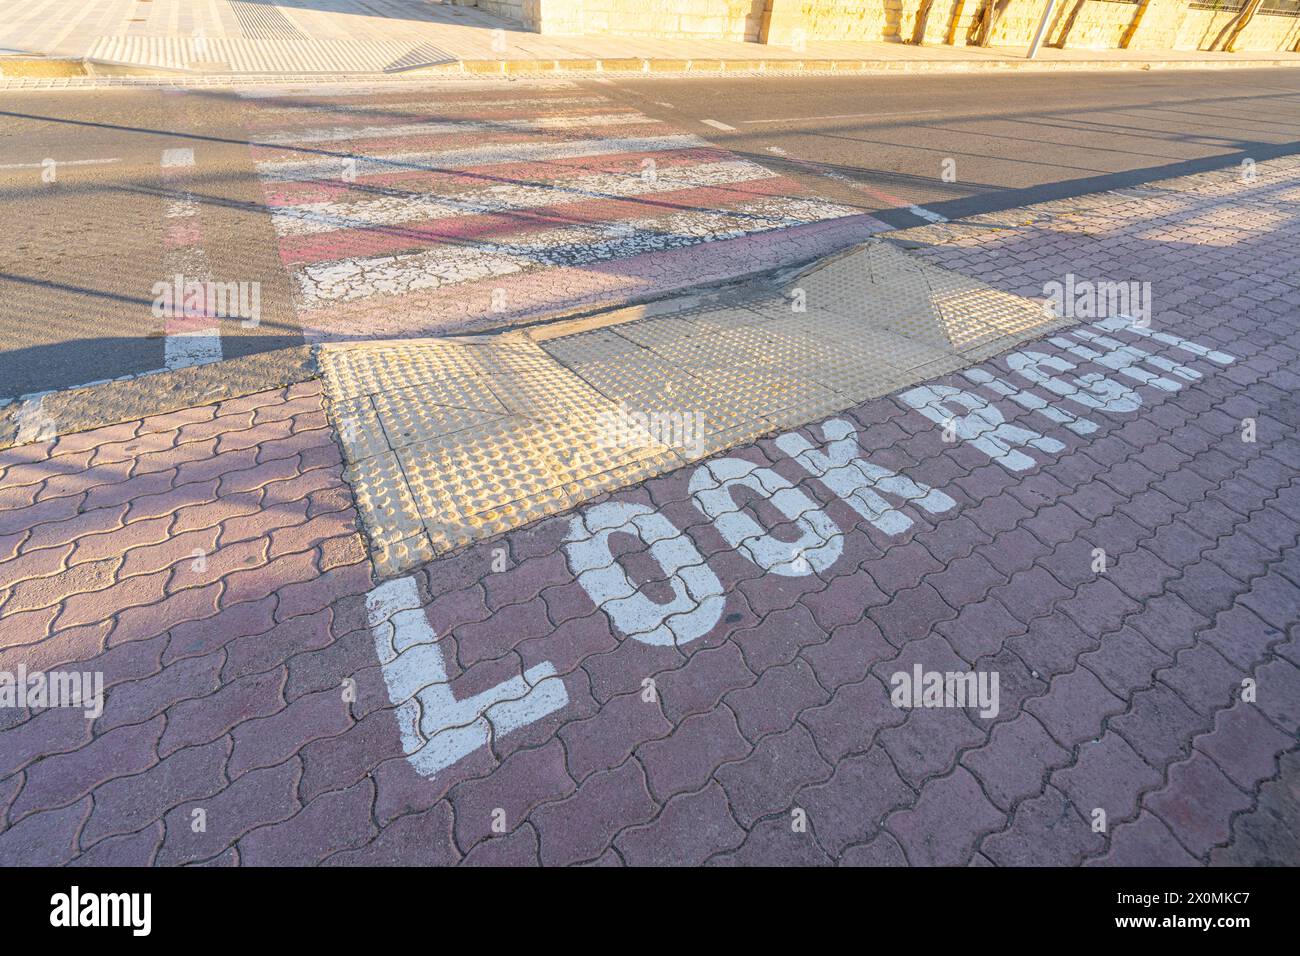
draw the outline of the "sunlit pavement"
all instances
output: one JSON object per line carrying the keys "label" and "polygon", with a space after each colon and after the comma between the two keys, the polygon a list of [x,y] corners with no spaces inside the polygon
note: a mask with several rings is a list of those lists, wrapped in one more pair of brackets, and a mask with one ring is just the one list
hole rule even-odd
{"label": "sunlit pavement", "polygon": [[[1297,164],[1279,160],[1073,205],[895,234],[911,254],[1017,294],[1042,298],[1046,282],[1149,281],[1150,328],[1077,313],[1075,326],[968,369],[692,464],[377,582],[316,381],[0,451],[0,670],[102,672],[103,711],[9,707],[0,711],[0,861],[7,863],[598,863],[1223,864],[1300,861],[1296,759],[1300,709],[1297,375]],[[922,692],[929,673],[973,673],[973,699],[954,707]]]}
{"label": "sunlit pavement", "polygon": [[[1267,159],[1292,149],[1299,74],[1288,69],[1055,77],[766,77],[762,97],[752,96],[752,79],[611,78],[122,90],[0,94],[0,132],[6,134],[0,186],[7,226],[0,235],[0,404],[26,394],[316,341],[492,329],[538,321],[551,313],[645,298],[809,259],[892,227],[904,227],[1179,175],[1210,165]],[[257,290],[256,313],[171,318],[158,310],[156,284],[174,285],[176,275]]]}

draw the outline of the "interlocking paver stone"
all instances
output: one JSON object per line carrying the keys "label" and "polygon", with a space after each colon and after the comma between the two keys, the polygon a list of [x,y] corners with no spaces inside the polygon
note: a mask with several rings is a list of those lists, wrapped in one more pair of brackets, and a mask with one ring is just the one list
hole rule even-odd
{"label": "interlocking paver stone", "polygon": [[[390,563],[371,564],[319,381],[0,450],[0,666],[102,670],[104,714],[17,706],[0,713],[0,863],[105,864],[759,864],[1148,865],[1300,863],[1295,737],[1300,720],[1296,603],[1300,566],[1297,279],[1285,266],[1300,239],[1295,222],[1236,229],[1298,180],[1300,163],[1264,162],[1254,186],[1211,174],[1136,198],[1113,196],[1051,204],[1029,229],[956,222],[908,232],[910,252],[885,251],[891,263],[951,268],[988,284],[990,318],[1064,274],[1151,277],[1166,285],[1151,327],[1070,325],[1018,349],[1071,358],[1051,389],[1021,374],[1023,359],[980,352],[980,369],[1096,426],[1076,432],[957,373],[740,446],[434,559],[427,551],[410,573],[418,604],[377,621]],[[733,499],[750,522],[737,545],[692,495],[717,485],[724,459],[768,469],[797,490],[801,524],[752,487]],[[999,675],[998,711],[894,704],[890,691],[914,670]],[[942,391],[959,388],[1036,441],[942,438],[943,421],[972,411]],[[1136,367],[1170,377],[1166,390],[1065,347],[1108,348],[1098,334],[1151,354]],[[637,516],[608,539],[608,560],[579,561],[604,515]],[[779,559],[811,527],[833,544],[825,561]],[[1086,401],[1103,376],[1137,397],[1128,411]],[[793,435],[845,468],[811,468],[784,450]],[[390,680],[417,684],[419,712],[390,698]],[[1244,417],[1257,420],[1257,441],[1239,440]],[[1106,810],[1107,830],[1092,830],[1093,810]],[[835,422],[856,433],[833,446]]]}
{"label": "interlocking paver stone", "polygon": [[959,767],[952,774],[934,781],[922,791],[919,799],[914,806],[895,812],[886,818],[885,825],[902,846],[909,862],[914,865],[955,865],[967,863],[981,835],[1002,825],[1005,816],[994,807],[980,789],[978,782],[968,771]]}
{"label": "interlocking paver stone", "polygon": [[1229,822],[1233,813],[1249,808],[1251,798],[1237,788],[1210,759],[1200,752],[1195,752],[1189,760],[1170,767],[1167,786],[1147,796],[1144,803],[1167,824],[1182,845],[1196,857],[1205,857],[1214,846],[1227,842],[1230,837]]}

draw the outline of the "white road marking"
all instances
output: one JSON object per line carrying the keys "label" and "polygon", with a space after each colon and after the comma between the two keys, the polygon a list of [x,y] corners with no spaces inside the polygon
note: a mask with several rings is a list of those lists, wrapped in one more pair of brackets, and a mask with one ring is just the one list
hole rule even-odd
{"label": "white road marking", "polygon": [[504,120],[428,121],[388,126],[334,127],[288,131],[256,139],[257,145],[289,145],[302,143],[331,142],[377,138],[510,131],[528,132],[626,125],[648,125],[662,122],[639,113],[616,113],[584,116],[559,116]]}
{"label": "white road marking", "polygon": [[52,421],[45,412],[43,404],[44,397],[50,393],[46,391],[29,398],[21,404],[14,416],[14,420],[17,427],[15,439],[15,444],[20,445],[57,438],[57,430]]}
{"label": "white road marking", "polygon": [[[920,385],[897,397],[942,427],[951,428],[956,436],[1011,471],[1025,471],[1035,467],[1036,461],[1030,456],[1015,449],[1026,445],[1054,455],[1065,449],[1064,444],[1030,429],[1008,423],[998,408],[977,395],[948,385]],[[964,416],[955,412],[949,406],[962,406],[968,411]]]}
{"label": "white road marking", "polygon": [[390,701],[394,704],[404,753],[416,771],[429,778],[489,743],[493,735],[504,736],[568,705],[567,689],[551,663],[544,662],[515,677],[465,699],[457,699],[453,693],[438,637],[430,625],[413,578],[406,577],[384,582],[367,595],[368,620]]}
{"label": "white road marking", "polygon": [[908,207],[911,213],[921,218],[933,223],[940,223],[949,221],[946,217],[920,206],[912,205]]}
{"label": "white road marking", "polygon": [[[790,577],[798,577],[825,570],[836,561],[842,552],[843,536],[833,521],[800,489],[775,471],[738,458],[721,458],[696,469],[690,480],[688,488],[698,509],[713,521],[716,528],[733,549],[742,550],[747,558],[763,570]],[[736,487],[748,488],[766,499],[800,530],[799,540],[791,542],[780,540],[764,529],[750,513],[737,507],[732,490]]]}
{"label": "white road marking", "polygon": [[[878,189],[855,181],[845,174],[825,167],[821,164],[791,157],[790,162],[815,174],[832,180],[845,183],[851,188],[870,196],[878,201],[895,204],[900,208],[904,202],[901,198]],[[934,223],[949,221],[946,217],[917,205],[908,205],[908,209],[913,215]],[[779,147],[769,146],[767,150],[777,155],[786,156],[786,152]]]}
{"label": "white road marking", "polygon": [[[569,563],[584,589],[620,632],[644,644],[655,646],[683,645],[702,636],[718,622],[725,604],[724,590],[715,572],[706,565],[695,544],[666,518],[646,505],[624,502],[608,502],[592,507],[572,519],[565,546]],[[673,594],[672,601],[663,604],[649,599],[636,588],[610,550],[609,539],[614,533],[630,534],[649,546],[648,555],[658,563]]]}
{"label": "white road marking", "polygon": [[723,131],[735,131],[736,127],[711,119],[702,119],[702,123]]}
{"label": "white road marking", "polygon": [[1036,412],[1054,423],[1059,424],[1082,436],[1096,431],[1099,426],[1089,419],[1082,418],[1067,410],[1059,409],[1036,394],[1020,389],[980,368],[964,370],[963,375],[973,383],[986,386],[997,395],[1010,399],[1028,410]]}
{"label": "white road marking", "polygon": [[[101,158],[99,159],[69,160],[55,160],[56,167],[101,165],[121,162],[120,158]],[[44,167],[44,162],[31,163],[0,164],[0,170],[35,169]]]}
{"label": "white road marking", "polygon": [[946,512],[957,504],[950,496],[862,458],[856,428],[845,419],[834,419],[821,425],[823,443],[820,449],[816,448],[802,435],[796,432],[787,433],[776,439],[777,446],[878,529],[889,535],[899,535],[913,524],[913,520],[901,511],[890,505],[883,495],[899,498],[934,514]]}
{"label": "white road marking", "polygon": [[[380,156],[354,156],[357,176],[385,173],[417,171],[421,169],[448,169],[508,163],[512,164],[623,153],[653,152],[708,147],[708,143],[695,135],[668,135],[652,137],[615,138],[594,140],[573,140],[556,143],[533,143],[483,146],[437,151],[404,152]],[[339,180],[342,173],[344,156],[325,160],[266,161],[256,164],[259,175],[271,181]]]}
{"label": "white road marking", "polygon": [[1235,360],[1233,356],[1217,350],[1213,350],[1168,333],[1157,332],[1147,327],[1139,325],[1129,316],[1118,316],[1093,323],[1093,326],[1103,331],[1116,332],[1121,331],[1152,339],[1209,360],[1220,365],[1230,364]]}
{"label": "white road marking", "polygon": [[840,114],[817,116],[764,119],[741,121],[742,125],[781,123],[844,119],[888,117],[928,114],[942,112],[938,109],[929,109],[927,110],[903,111],[887,113],[868,113]]}
{"label": "white road marking", "polygon": [[254,122],[265,116],[287,117],[296,115],[339,114],[356,113],[371,114],[377,111],[418,114],[493,108],[526,109],[536,108],[545,109],[557,106],[596,105],[609,103],[608,97],[600,95],[546,98],[479,100],[470,103],[460,100],[439,100],[403,101],[389,104],[328,102],[258,107]]}
{"label": "white road marking", "polygon": [[[696,528],[684,532],[664,514],[640,503],[613,501],[587,507],[571,519],[565,549],[579,583],[616,629],[636,640],[655,645],[680,645],[708,635],[721,615],[726,598],[716,573],[701,556],[695,541]],[[940,490],[874,464],[863,458],[854,423],[836,418],[823,423],[817,448],[802,429],[777,436],[774,445],[885,534],[898,535],[912,526],[912,519],[883,499],[885,495],[935,515],[957,508],[959,503]],[[783,476],[749,462],[723,458],[697,467],[688,484],[699,508],[739,555],[776,574],[798,545],[839,539],[839,529],[828,516],[826,524],[795,522],[806,534],[793,546],[775,539],[731,498],[729,484],[743,484],[773,501],[792,490]],[[1051,454],[1065,450],[1062,442],[1007,423],[1000,409],[974,393],[943,385],[921,385],[898,396],[915,410],[1010,470],[1022,471],[1034,466],[1034,459],[1015,449],[1026,446]],[[652,602],[632,583],[609,549],[609,536],[629,533],[648,545],[663,574],[655,577],[671,586],[674,598],[667,604]],[[1082,435],[1097,427],[1028,392],[1024,392],[982,369],[969,369],[965,376],[1028,409],[1041,410],[1054,424],[1092,426],[1072,429]],[[1167,344],[1220,364],[1230,364],[1235,357],[1168,334],[1125,325],[1126,317],[1092,323],[1094,329],[1158,336]],[[815,503],[791,498],[777,508],[787,519],[821,513]],[[1089,340],[1111,350],[1101,357],[1131,368],[1133,347],[1116,342],[1110,347],[1095,337]],[[952,412],[946,405],[963,406],[970,414]],[[812,550],[796,556],[815,563]]]}
{"label": "white road marking", "polygon": [[113,382],[131,381],[138,378],[160,374],[169,370],[165,368],[151,369],[110,378],[105,378],[77,384],[61,386],[56,389],[52,389],[28,393],[12,398],[0,398],[0,407],[5,407],[16,402],[21,403],[38,402],[53,391],[72,391],[95,387]]}
{"label": "white road marking", "polygon": [[596,174],[554,181],[546,185],[497,185],[448,196],[405,194],[340,202],[317,202],[272,208],[272,217],[278,236],[312,235],[340,229],[359,229],[410,222],[499,213],[610,198],[634,197],[690,189],[734,184],[776,177],[776,173],[749,161],[740,160],[657,169],[651,178],[640,172]]}
{"label": "white road marking", "polygon": [[[324,83],[305,83],[292,82],[260,88],[236,89],[235,95],[241,98],[281,98],[293,96],[316,96],[328,94],[332,97],[366,97],[381,94],[406,93],[403,87],[410,85],[408,80],[395,79],[387,82],[360,84],[343,81]],[[561,80],[519,79],[512,82],[522,89],[533,91],[562,90],[566,91],[574,90],[578,87],[574,81]],[[477,80],[457,79],[455,83],[458,92],[486,90],[491,91],[499,89],[499,81],[492,79]]]}
{"label": "white road marking", "polygon": [[222,347],[219,334],[213,330],[217,327],[213,326],[198,330],[191,330],[166,334],[164,349],[165,362],[168,369],[175,369],[221,361],[223,357]]}
{"label": "white road marking", "polygon": [[478,242],[472,246],[446,246],[416,253],[349,258],[299,266],[296,270],[301,305],[306,308],[382,294],[397,295],[556,266],[578,267],[666,249],[683,248],[707,241],[717,241],[857,214],[855,209],[819,201],[774,198],[723,211],[689,212],[671,216],[625,221],[626,236],[608,237],[606,223],[561,228],[529,234],[517,242]]}
{"label": "white road marking", "polygon": [[[165,251],[166,282],[171,283],[177,275],[185,282],[209,283],[212,278],[206,255],[199,241],[189,241],[188,234],[197,235],[198,203],[190,189],[190,176],[195,163],[193,148],[173,148],[162,151],[160,163],[162,183],[168,194],[164,214],[170,235],[188,238]],[[215,317],[208,317],[206,304],[202,312],[189,310],[183,301],[172,301],[169,315],[164,316],[164,361],[167,369],[176,369],[220,361],[223,356],[219,325]]]}
{"label": "white road marking", "polygon": [[1064,378],[1051,373],[1067,373],[1075,369],[1075,365],[1063,357],[1025,348],[1009,354],[1004,359],[1007,366],[1022,378],[1051,392],[1089,408],[1115,413],[1137,411],[1143,403],[1136,391],[1111,378],[1096,374]]}
{"label": "white road marking", "polygon": [[194,153],[192,148],[175,148],[162,151],[161,166],[165,168],[184,167],[192,167],[194,163]]}
{"label": "white road marking", "polygon": [[1135,366],[1144,362],[1193,382],[1202,376],[1191,369],[1158,356],[1152,356],[1133,346],[1127,346],[1107,336],[1099,336],[1085,330],[1074,330],[1071,334],[1108,350],[1102,353],[1059,336],[1048,340],[1086,362],[1093,361],[1141,384],[1147,384],[1168,392],[1177,392],[1183,387],[1178,381]]}

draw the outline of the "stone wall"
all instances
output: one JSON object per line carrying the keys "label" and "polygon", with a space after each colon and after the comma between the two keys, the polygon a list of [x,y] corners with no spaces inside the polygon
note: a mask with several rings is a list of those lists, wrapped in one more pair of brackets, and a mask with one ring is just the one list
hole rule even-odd
{"label": "stone wall", "polygon": [[489,12],[515,20],[540,33],[554,35],[594,35],[699,39],[759,42],[764,5],[768,0],[478,0],[477,6]]}
{"label": "stone wall", "polygon": [[1138,4],[1108,0],[1068,0],[1057,5],[1060,15],[1056,17],[1047,40],[1048,44],[1061,45],[1062,36],[1066,47],[1077,49],[1118,49],[1122,39],[1138,10]]}
{"label": "stone wall", "polygon": [[1238,40],[1236,48],[1243,51],[1295,50],[1300,41],[1300,17],[1256,15]]}
{"label": "stone wall", "polygon": [[[768,0],[763,38],[766,43],[795,46],[802,42],[833,40],[913,40],[921,0]],[[1058,0],[1044,41],[1049,45],[1080,49],[1118,49],[1139,10],[1139,4],[1114,0]],[[1132,49],[1169,49],[1190,50],[1208,48],[1234,13],[1192,9],[1187,0],[1152,0],[1129,44]],[[976,42],[976,16],[986,0],[933,0],[923,36],[926,43],[944,43],[957,15],[956,42]],[[1047,0],[1012,0],[1004,5],[989,39],[989,45],[1023,47],[1031,42]],[[1239,50],[1292,50],[1300,38],[1300,18],[1257,14],[1237,42]]]}
{"label": "stone wall", "polygon": [[[454,0],[509,19],[543,34],[629,36],[744,41],[798,48],[804,43],[826,41],[913,41],[922,0]],[[1119,0],[1058,0],[1045,41],[1049,45],[1080,49],[1116,49],[1131,28],[1140,5]],[[1206,49],[1215,42],[1234,13],[1190,8],[1189,0],[1151,0],[1128,45],[1133,50]],[[926,44],[943,44],[953,27],[957,43],[976,41],[976,17],[987,0],[933,0],[923,36]],[[996,0],[1004,7],[988,40],[991,46],[1027,47],[1037,27],[1047,0]],[[1300,40],[1300,18],[1257,14],[1238,40],[1238,50],[1292,50]]]}
{"label": "stone wall", "polygon": [[457,6],[474,6],[490,14],[514,21],[534,31],[539,31],[540,22],[539,9],[540,0],[453,0]]}
{"label": "stone wall", "polygon": [[[921,0],[767,0],[769,7],[767,42],[791,46],[801,41],[819,41],[836,39],[873,41],[914,39]],[[955,36],[958,42],[975,42],[975,18],[985,0],[933,0],[925,28],[925,43],[943,43],[952,27],[953,17],[957,17]],[[1012,0],[1004,8],[990,37],[990,46],[1023,46],[1029,43],[1041,17],[1045,0]],[[1069,4],[1059,4],[1053,20],[1059,24],[1065,20],[1070,9]],[[1132,6],[1088,0],[1088,6],[1122,6],[1131,13]],[[1091,20],[1090,14],[1081,19]]]}

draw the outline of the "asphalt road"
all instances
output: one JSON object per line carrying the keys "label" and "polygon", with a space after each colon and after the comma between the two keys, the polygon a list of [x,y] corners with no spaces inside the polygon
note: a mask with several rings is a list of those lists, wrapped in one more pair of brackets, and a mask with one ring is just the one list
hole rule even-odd
{"label": "asphalt road", "polygon": [[[760,86],[739,78],[686,83],[654,79],[615,80],[611,86],[652,116],[696,124],[714,142],[845,197],[855,195],[888,223],[909,227],[922,221],[908,208],[913,205],[951,219],[1034,202],[1116,188],[1300,150],[1300,71],[1280,70],[1092,73],[993,76],[853,78],[766,78]],[[951,160],[951,182],[944,178],[946,160]]]}
{"label": "asphalt road", "polygon": [[[899,227],[1105,189],[1300,151],[1300,70],[1227,71],[951,77],[632,79],[578,82],[579,92],[598,93],[795,179],[811,197],[834,199]],[[151,312],[151,289],[175,260],[167,211],[179,188],[160,171],[160,154],[171,149],[193,149],[197,160],[182,189],[202,209],[202,246],[213,276],[253,275],[261,282],[261,322],[255,329],[228,322],[221,340],[226,358],[301,342],[292,293],[256,174],[249,127],[262,102],[215,90],[118,90],[0,94],[0,399],[160,368],[165,364],[163,327]],[[528,83],[501,81],[501,97],[528,96]],[[453,101],[463,88],[443,84],[437,98]],[[368,102],[364,94],[333,98],[352,105]],[[54,159],[55,182],[42,178]]]}

